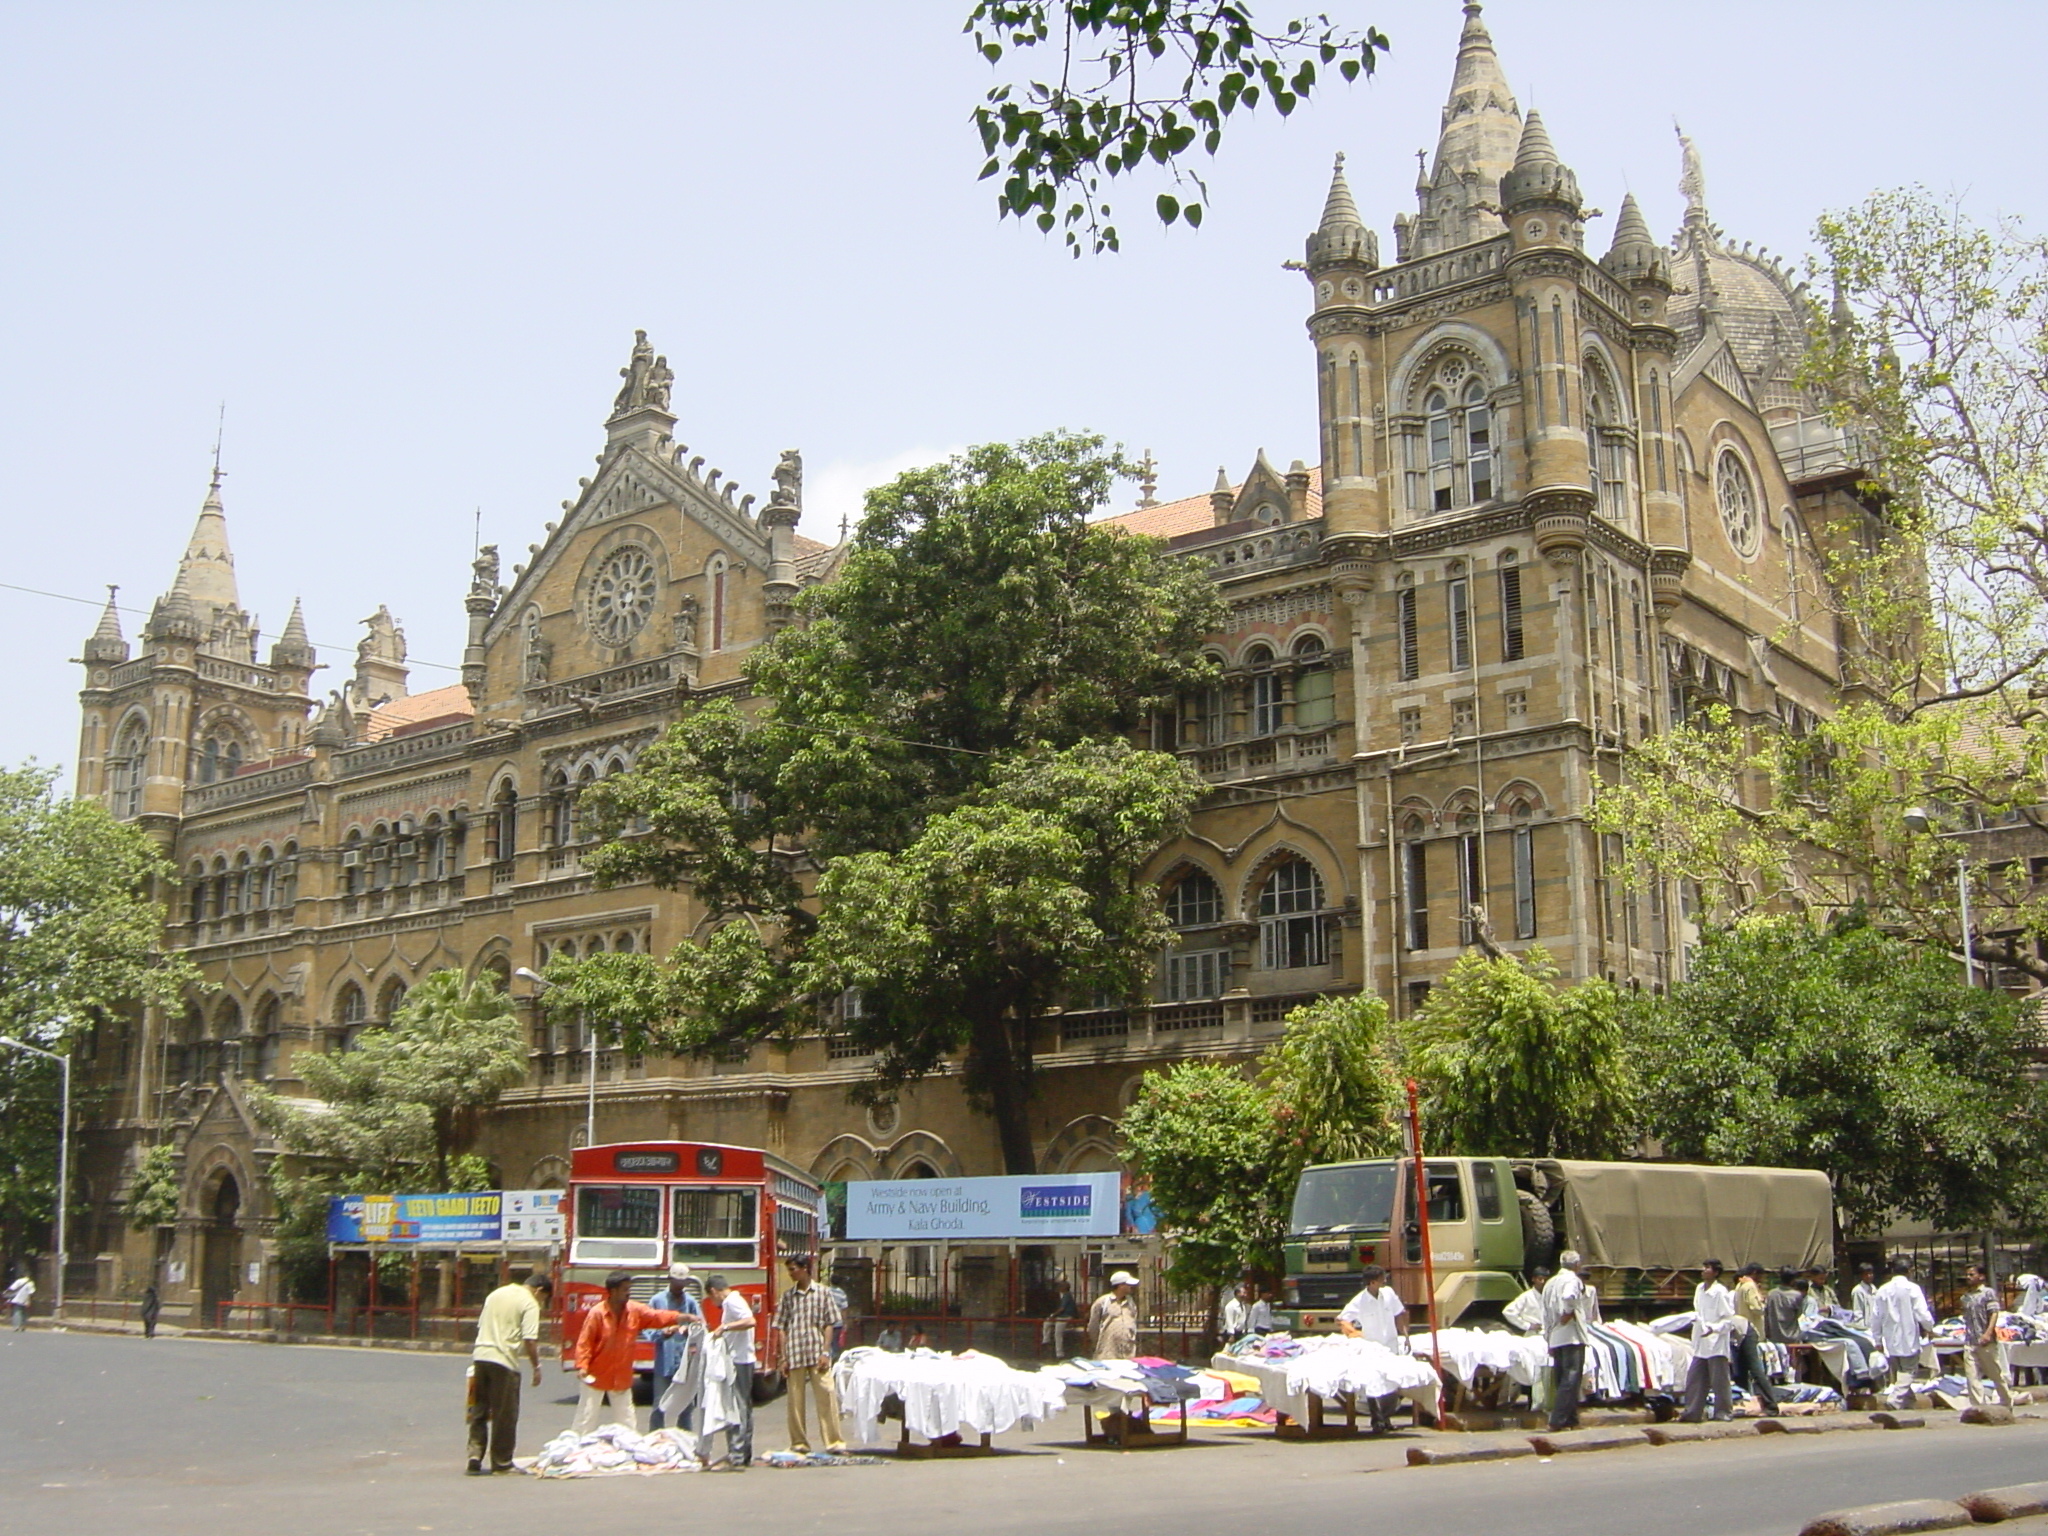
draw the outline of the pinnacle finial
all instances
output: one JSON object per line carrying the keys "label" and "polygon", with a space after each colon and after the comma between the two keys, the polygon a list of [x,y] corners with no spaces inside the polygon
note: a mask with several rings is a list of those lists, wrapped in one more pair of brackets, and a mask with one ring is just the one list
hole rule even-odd
{"label": "pinnacle finial", "polygon": [[1705,178],[1701,157],[1692,139],[1684,133],[1678,121],[1674,117],[1674,130],[1681,144],[1682,167],[1679,188],[1687,203],[1686,220],[1688,224],[1707,221]]}
{"label": "pinnacle finial", "polygon": [[1518,170],[1545,163],[1553,164],[1558,163],[1557,153],[1538,111],[1532,108],[1527,115],[1514,166]]}
{"label": "pinnacle finial", "polygon": [[1222,493],[1234,494],[1234,489],[1231,484],[1226,466],[1219,466],[1217,479],[1211,494]]}
{"label": "pinnacle finial", "polygon": [[89,662],[120,662],[128,659],[129,651],[120,623],[117,605],[118,586],[109,583],[107,601],[95,630],[85,645],[84,659]]}
{"label": "pinnacle finial", "polygon": [[1340,150],[1334,157],[1333,174],[1320,227],[1325,231],[1340,227],[1363,227],[1363,222],[1344,174],[1345,155]]}

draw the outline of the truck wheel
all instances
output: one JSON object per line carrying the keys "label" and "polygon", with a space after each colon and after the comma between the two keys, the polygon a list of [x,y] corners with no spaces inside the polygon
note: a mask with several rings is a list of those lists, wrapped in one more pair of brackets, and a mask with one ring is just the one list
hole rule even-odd
{"label": "truck wheel", "polygon": [[1551,1212],[1535,1194],[1518,1188],[1517,1196],[1524,1247],[1523,1269],[1525,1274],[1538,1267],[1554,1268],[1557,1249],[1556,1232]]}

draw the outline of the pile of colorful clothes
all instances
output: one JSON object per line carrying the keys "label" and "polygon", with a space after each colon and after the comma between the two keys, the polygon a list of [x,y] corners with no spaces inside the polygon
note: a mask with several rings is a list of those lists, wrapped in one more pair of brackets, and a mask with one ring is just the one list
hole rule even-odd
{"label": "pile of colorful clothes", "polygon": [[1198,1399],[1202,1393],[1194,1381],[1196,1371],[1155,1356],[1132,1359],[1098,1360],[1078,1358],[1042,1368],[1040,1374],[1075,1389],[1074,1400],[1080,1401],[1092,1393],[1144,1396],[1151,1405],[1169,1406]]}
{"label": "pile of colorful clothes", "polygon": [[550,1440],[522,1470],[546,1478],[578,1478],[600,1476],[698,1472],[703,1469],[699,1458],[697,1437],[686,1430],[665,1428],[642,1435],[623,1425],[609,1424],[581,1437],[568,1430]]}

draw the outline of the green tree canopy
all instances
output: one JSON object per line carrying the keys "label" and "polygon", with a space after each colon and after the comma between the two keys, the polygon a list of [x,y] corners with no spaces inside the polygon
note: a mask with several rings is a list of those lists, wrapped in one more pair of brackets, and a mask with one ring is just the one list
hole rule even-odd
{"label": "green tree canopy", "polygon": [[628,1040],[699,1051],[813,1028],[842,995],[841,1029],[875,1053],[866,1095],[883,1097],[959,1054],[971,1095],[994,1116],[1008,1168],[1030,1172],[1031,1019],[1068,990],[1134,993],[1166,934],[1153,891],[1139,879],[1152,852],[1181,828],[1200,786],[1175,758],[1127,745],[1148,711],[1210,675],[1197,647],[1220,613],[1207,576],[1166,555],[1163,544],[1090,522],[1127,466],[1097,438],[1056,432],[1012,446],[986,445],[875,490],[841,575],[806,595],[804,623],[778,634],[749,664],[759,708],[714,704],[676,723],[628,773],[591,788],[583,804],[605,841],[588,860],[601,882],[644,879],[691,890],[713,916],[713,932],[665,959],[612,954],[550,967],[549,1009],[590,1018]]}
{"label": "green tree canopy", "polygon": [[1839,1221],[1846,1230],[1874,1231],[1894,1217],[1927,1219],[1951,1231],[1988,1224],[2002,1209],[2015,1214],[2038,1210],[2045,1108],[2042,1089],[2027,1077],[2023,1056],[2032,1029],[2018,1003],[2001,993],[1962,986],[1953,961],[1867,926],[1820,927],[1793,916],[1752,918],[1705,937],[1688,978],[1662,999],[1639,999],[1631,1028],[1639,1052],[1648,1126],[1673,1157],[1710,1162],[1820,1168],[1834,1181]]}
{"label": "green tree canopy", "polygon": [[1428,1149],[1472,1155],[1602,1158],[1623,1155],[1636,1143],[1638,1083],[1629,1057],[1620,996],[1609,983],[1595,977],[1564,988],[1546,951],[1537,946],[1521,958],[1465,954],[1431,991],[1424,1007],[1400,1029],[1401,1062],[1419,1084]]}
{"label": "green tree canopy", "polygon": [[1056,80],[1007,79],[992,87],[972,116],[987,158],[981,178],[1001,176],[1000,215],[1033,219],[1042,232],[1064,223],[1067,246],[1078,256],[1083,231],[1097,253],[1119,247],[1103,182],[1147,168],[1163,168],[1176,190],[1193,185],[1196,198],[1160,193],[1153,210],[1165,225],[1180,219],[1199,227],[1207,191],[1189,164],[1196,151],[1215,156],[1229,120],[1266,106],[1283,118],[1311,97],[1330,67],[1346,82],[1371,74],[1388,41],[1376,30],[1339,27],[1323,14],[1262,25],[1244,0],[978,0],[966,25],[976,48],[994,67],[1032,57],[1058,66]]}
{"label": "green tree canopy", "polygon": [[[32,767],[0,771],[0,1034],[63,1055],[77,1036],[105,1020],[145,1005],[175,1007],[202,978],[188,961],[160,953],[166,913],[150,892],[173,872],[147,834],[116,820],[97,802],[59,799],[52,793],[55,772]],[[11,1051],[0,1051],[0,1250],[14,1252],[51,1222],[55,1190],[61,1074],[53,1063]]]}
{"label": "green tree canopy", "polygon": [[1261,1056],[1255,1076],[1221,1063],[1187,1062],[1147,1074],[1119,1126],[1131,1166],[1144,1182],[1173,1242],[1169,1277],[1180,1287],[1216,1287],[1233,1283],[1249,1271],[1277,1272],[1297,1177],[1309,1164],[1390,1154],[1399,1149],[1400,1087],[1390,1059],[1386,1009],[1376,998],[1326,998],[1290,1013],[1282,1038]]}
{"label": "green tree canopy", "polygon": [[364,1030],[352,1050],[302,1055],[296,1060],[307,1088],[321,1102],[309,1104],[254,1086],[249,1091],[253,1111],[292,1152],[324,1163],[340,1177],[359,1175],[390,1188],[430,1176],[436,1188],[446,1188],[456,1156],[475,1142],[481,1112],[524,1077],[527,1045],[512,1002],[489,971],[467,983],[459,971],[444,968],[431,974],[410,992],[389,1025]]}

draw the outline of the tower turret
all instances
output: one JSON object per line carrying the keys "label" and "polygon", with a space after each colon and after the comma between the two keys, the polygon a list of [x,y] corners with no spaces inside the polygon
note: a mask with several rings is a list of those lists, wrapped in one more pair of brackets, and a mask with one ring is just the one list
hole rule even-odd
{"label": "tower turret", "polygon": [[1431,170],[1417,186],[1418,216],[1409,229],[1405,258],[1428,256],[1498,235],[1503,227],[1499,213],[1501,181],[1514,164],[1522,126],[1520,110],[1508,85],[1477,0],[1468,0],[1450,92],[1442,116],[1439,141]]}
{"label": "tower turret", "polygon": [[127,661],[130,656],[130,649],[121,629],[116,602],[117,587],[109,584],[107,602],[95,630],[85,643],[81,657],[87,663],[116,664]]}
{"label": "tower turret", "polygon": [[296,598],[284,631],[271,648],[270,665],[275,669],[310,672],[315,665],[316,655],[308,634],[303,614],[302,600]]}

